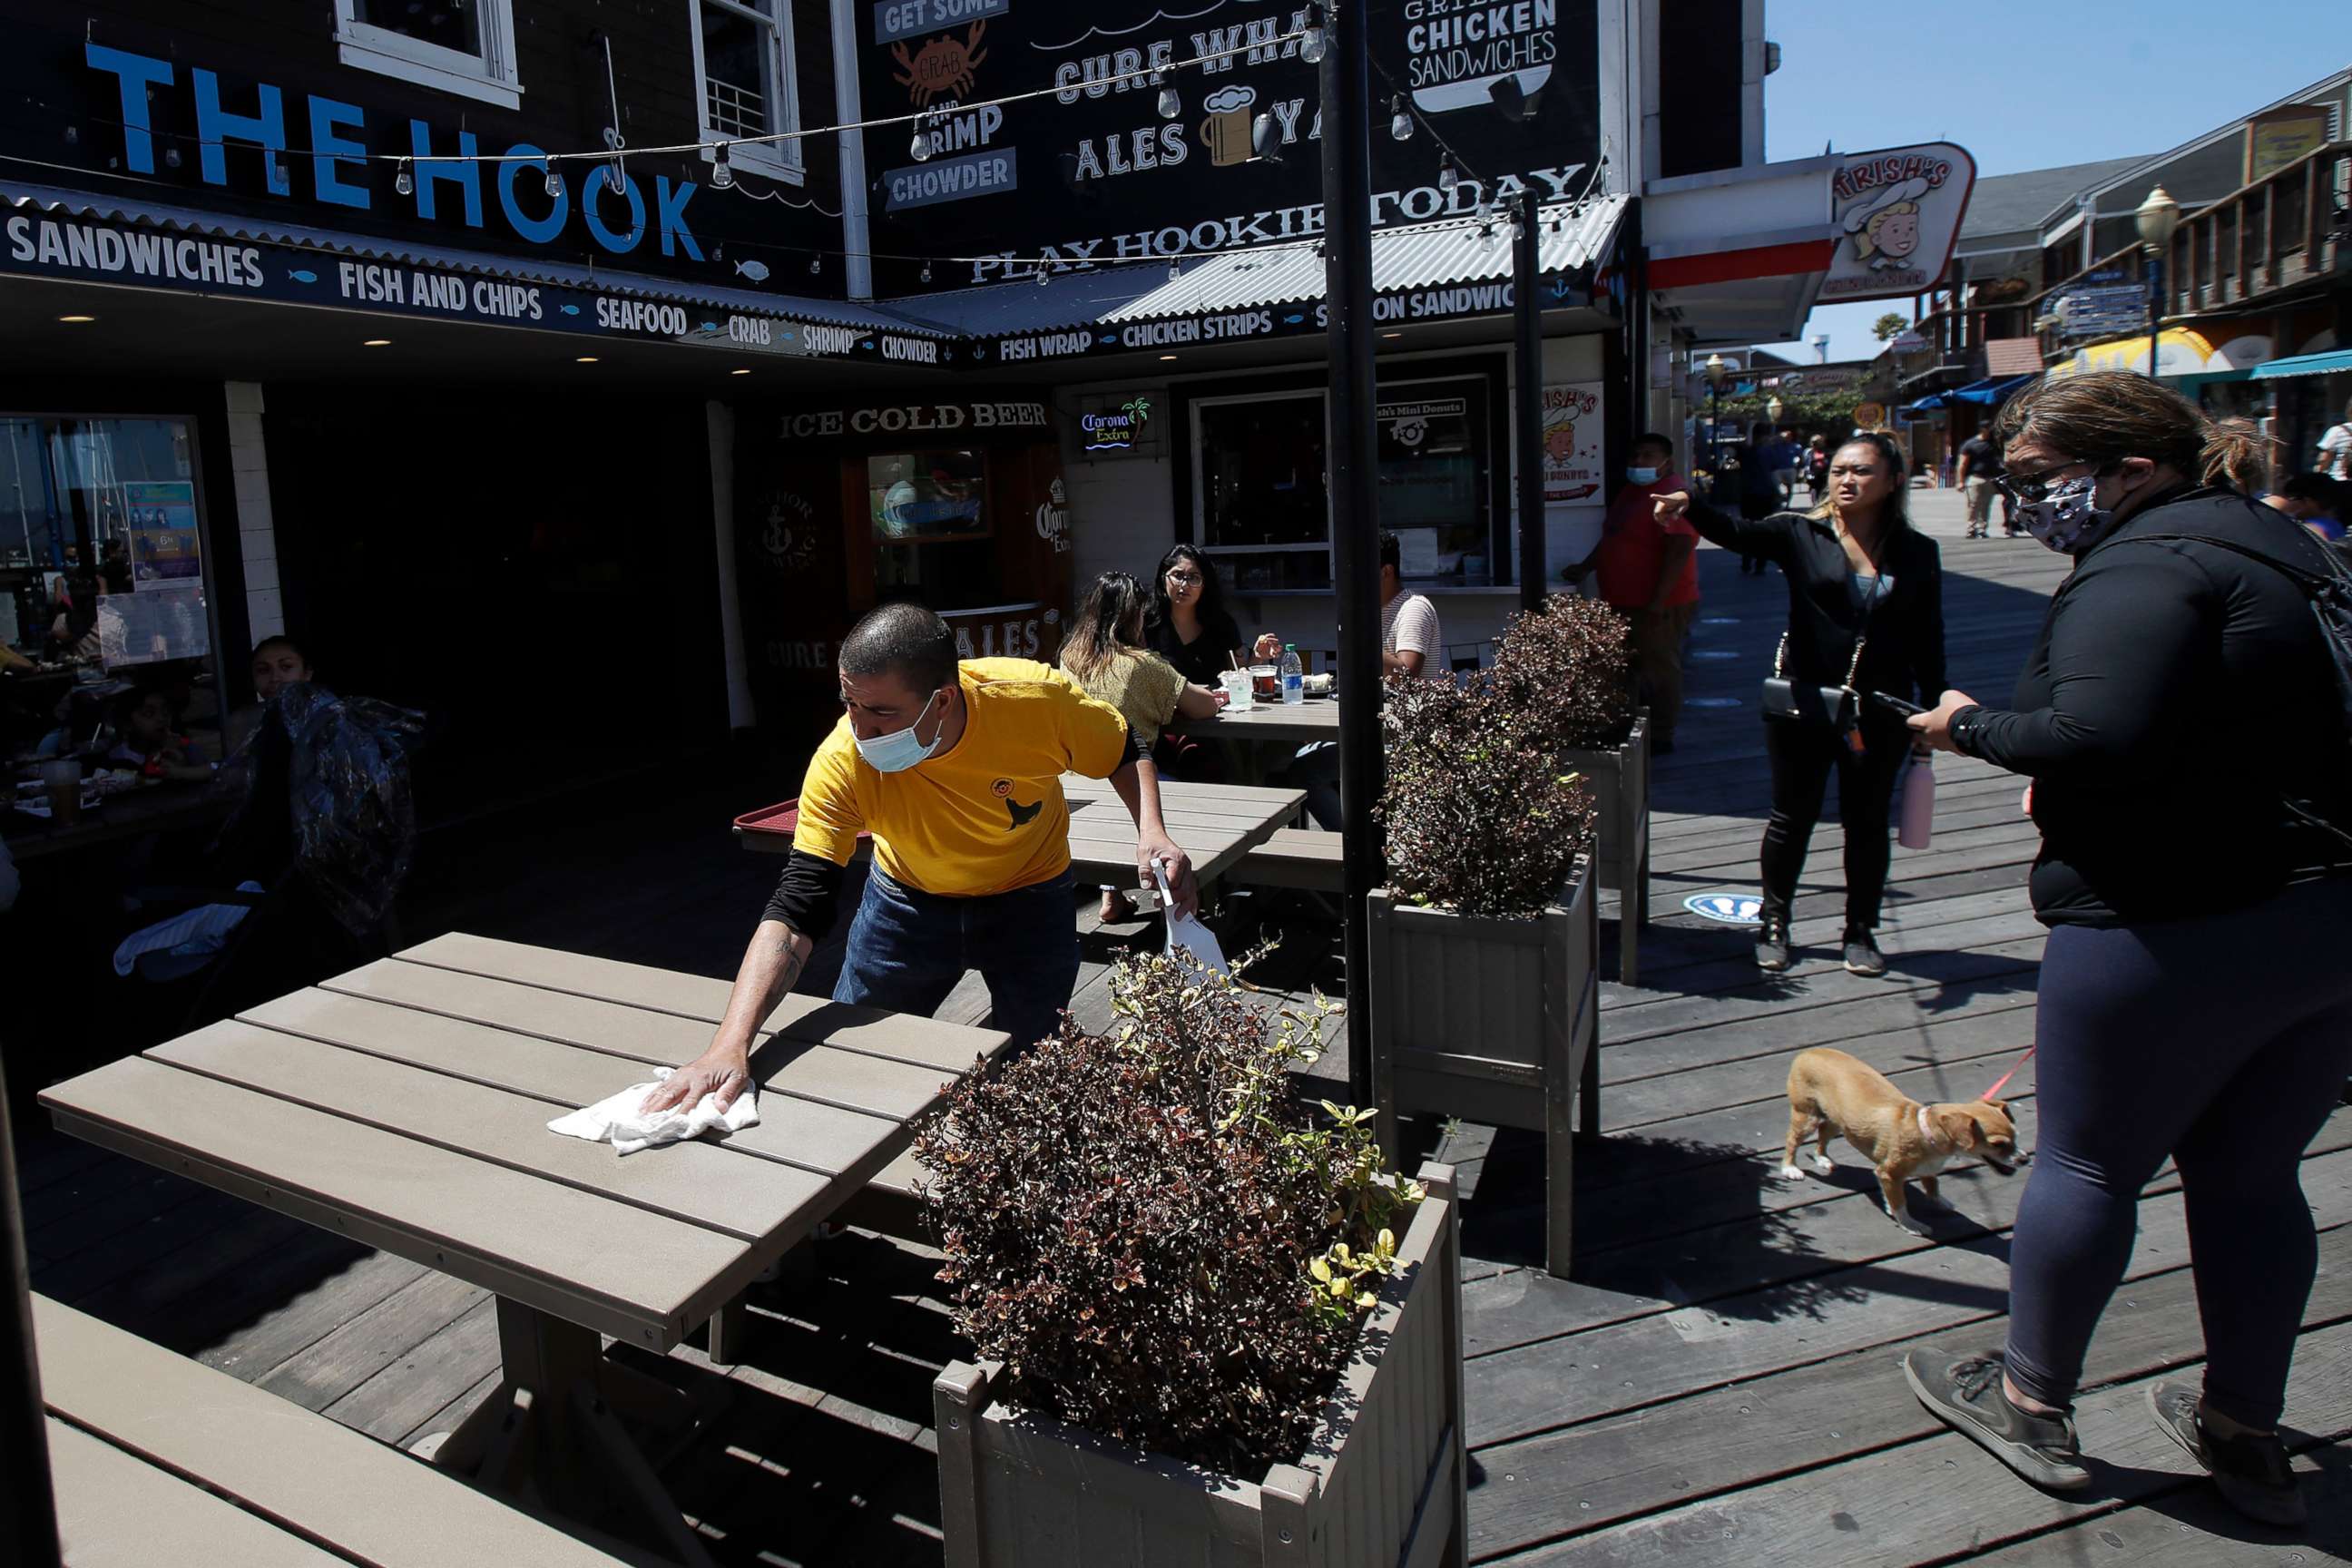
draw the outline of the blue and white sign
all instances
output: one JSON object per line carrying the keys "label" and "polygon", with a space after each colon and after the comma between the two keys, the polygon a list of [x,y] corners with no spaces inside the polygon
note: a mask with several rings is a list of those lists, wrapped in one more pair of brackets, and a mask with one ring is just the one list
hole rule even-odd
{"label": "blue and white sign", "polygon": [[1685,707],[1702,709],[1738,709],[1744,705],[1742,700],[1731,697],[1705,697],[1685,700]]}
{"label": "blue and white sign", "polygon": [[1761,898],[1752,895],[1718,893],[1688,896],[1684,901],[1685,910],[1704,919],[1721,923],[1749,926],[1760,924]]}

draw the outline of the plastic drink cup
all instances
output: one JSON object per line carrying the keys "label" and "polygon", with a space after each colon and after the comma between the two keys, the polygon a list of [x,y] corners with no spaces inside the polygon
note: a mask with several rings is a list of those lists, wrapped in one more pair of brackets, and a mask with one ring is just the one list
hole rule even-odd
{"label": "plastic drink cup", "polygon": [[1248,671],[1230,669],[1219,673],[1219,680],[1227,697],[1227,711],[1238,713],[1250,710],[1254,705],[1252,677]]}
{"label": "plastic drink cup", "polygon": [[40,776],[46,789],[54,826],[63,826],[78,821],[80,806],[82,769],[79,760],[64,759],[41,763]]}

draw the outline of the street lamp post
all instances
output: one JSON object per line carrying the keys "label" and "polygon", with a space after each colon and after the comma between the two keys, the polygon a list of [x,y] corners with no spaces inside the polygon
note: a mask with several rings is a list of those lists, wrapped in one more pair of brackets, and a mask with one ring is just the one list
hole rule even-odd
{"label": "street lamp post", "polygon": [[2162,268],[2180,220],[2180,207],[2159,183],[2135,212],[2135,222],[2146,258],[2148,281],[2149,350],[2148,376],[2152,380],[2158,379],[2159,343],[2163,314]]}
{"label": "street lamp post", "polygon": [[1704,363],[1703,371],[1710,389],[1710,432],[1711,470],[1719,483],[1721,467],[1719,402],[1720,389],[1726,367],[1720,354],[1711,353]]}
{"label": "street lamp post", "polygon": [[[1780,422],[1785,407],[1781,399],[1775,395],[1768,399],[1765,411],[1770,426],[1775,454],[1778,457],[1780,436]],[[1785,504],[1793,500],[1793,491],[1782,498]]]}

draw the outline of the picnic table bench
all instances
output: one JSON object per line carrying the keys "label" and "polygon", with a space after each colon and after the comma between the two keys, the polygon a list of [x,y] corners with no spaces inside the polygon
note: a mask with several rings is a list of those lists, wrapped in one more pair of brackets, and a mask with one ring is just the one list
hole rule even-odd
{"label": "picnic table bench", "polygon": [[465,1563],[495,1563],[502,1568],[599,1568],[653,1561],[622,1543],[579,1540],[421,1461],[280,1397],[37,1295],[32,1304],[58,1516],[67,1560],[81,1568],[171,1563],[338,1568],[355,1562],[375,1568],[447,1568]]}
{"label": "picnic table bench", "polygon": [[436,1458],[572,1518],[593,1520],[616,1503],[673,1555],[693,1563],[704,1557],[614,1412],[660,1428],[691,1426],[695,1404],[667,1384],[604,1358],[600,1334],[661,1354],[709,1321],[713,1361],[732,1360],[744,1287],[854,1196],[912,1140],[910,1122],[930,1111],[957,1078],[1005,1047],[1003,1034],[790,995],[766,1022],[751,1062],[761,1089],[761,1123],[721,1142],[695,1142],[630,1156],[546,1131],[549,1119],[699,1056],[725,1006],[730,983],[452,933],[48,1089],[38,1097],[63,1131],[476,1284],[495,1293],[505,1383],[451,1434]]}

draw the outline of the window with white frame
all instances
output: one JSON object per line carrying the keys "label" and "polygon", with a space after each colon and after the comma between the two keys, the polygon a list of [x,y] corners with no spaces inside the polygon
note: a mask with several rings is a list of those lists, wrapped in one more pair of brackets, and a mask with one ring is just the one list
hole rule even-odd
{"label": "window with white frame", "polygon": [[[799,141],[761,142],[755,139],[798,129],[790,0],[689,0],[701,139],[729,142],[730,165],[797,183],[803,178]],[[706,162],[716,156],[706,150]]]}
{"label": "window with white frame", "polygon": [[522,91],[515,53],[511,0],[336,0],[336,39],[343,64],[510,109],[520,107]]}

